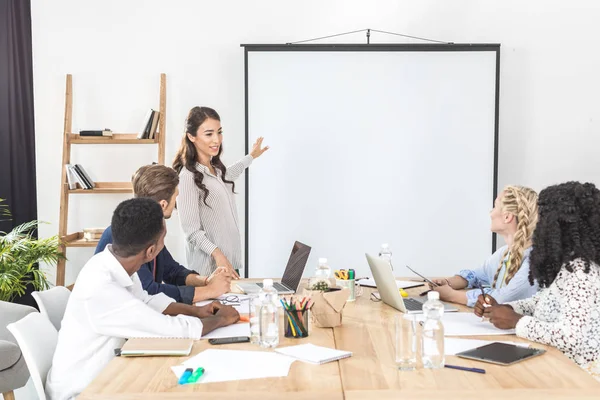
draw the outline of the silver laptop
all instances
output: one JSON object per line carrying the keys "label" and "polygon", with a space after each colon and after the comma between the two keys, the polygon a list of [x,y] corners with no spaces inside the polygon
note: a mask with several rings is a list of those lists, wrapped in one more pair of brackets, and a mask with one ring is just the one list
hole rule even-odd
{"label": "silver laptop", "polygon": [[[422,305],[426,301],[426,297],[420,298],[411,297],[403,298],[398,289],[392,271],[388,262],[377,257],[373,257],[366,253],[366,257],[378,289],[382,301],[402,312],[410,314],[422,313]],[[457,312],[459,309],[444,302],[445,312]]]}
{"label": "silver laptop", "polygon": [[[281,282],[274,282],[274,288],[277,290],[278,294],[291,294],[296,293],[312,248],[300,242],[296,241],[292,249],[286,268],[282,277]],[[255,283],[241,282],[236,285],[247,294],[256,293],[261,290],[263,283]]]}

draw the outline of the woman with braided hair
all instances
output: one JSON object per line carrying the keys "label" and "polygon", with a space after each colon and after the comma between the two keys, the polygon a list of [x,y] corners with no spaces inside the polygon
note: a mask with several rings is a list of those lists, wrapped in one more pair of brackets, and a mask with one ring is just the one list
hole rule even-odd
{"label": "woman with braided hair", "polygon": [[[462,270],[456,275],[450,278],[433,280],[440,286],[430,288],[440,293],[440,299],[473,307],[476,303],[481,291],[480,286],[486,286],[485,292],[504,302],[530,297],[538,291],[537,283],[528,281],[529,271],[529,254],[531,250],[531,238],[537,223],[537,193],[532,189],[521,186],[507,186],[496,199],[494,208],[490,214],[492,231],[502,236],[506,244],[489,257],[480,268]],[[466,288],[474,288],[468,291],[460,290]]]}
{"label": "woman with braided hair", "polygon": [[479,300],[474,314],[487,316],[492,324],[501,329],[515,329],[517,336],[556,347],[600,381],[600,192],[592,183],[569,182],[545,188],[540,194],[538,202],[539,212],[539,222],[533,236],[533,248],[530,258],[530,282],[537,281],[542,289],[538,294],[530,298],[499,305],[500,301],[486,295],[487,308],[483,306],[483,299]]}

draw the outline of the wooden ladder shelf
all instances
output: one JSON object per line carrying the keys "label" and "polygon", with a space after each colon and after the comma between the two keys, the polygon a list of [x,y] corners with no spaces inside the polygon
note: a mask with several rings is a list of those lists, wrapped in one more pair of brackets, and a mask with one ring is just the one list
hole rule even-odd
{"label": "wooden ladder shelf", "polygon": [[[158,164],[164,164],[165,158],[166,112],[166,76],[163,72],[160,76],[159,109],[160,114],[157,133],[155,139],[137,139],[138,133],[114,133],[112,137],[100,137],[92,139],[82,138],[77,134],[72,132],[72,107],[73,101],[72,74],[67,74],[66,79],[65,108],[63,145],[62,170],[60,197],[59,235],[61,239],[61,250],[66,257],[67,247],[96,247],[98,240],[85,240],[82,232],[67,233],[69,201],[70,194],[103,194],[132,193],[132,187],[131,182],[95,182],[94,189],[69,189],[66,166],[71,163],[71,145],[78,145],[145,144],[158,144]],[[57,265],[56,285],[65,286],[65,275],[66,259],[60,259]]]}

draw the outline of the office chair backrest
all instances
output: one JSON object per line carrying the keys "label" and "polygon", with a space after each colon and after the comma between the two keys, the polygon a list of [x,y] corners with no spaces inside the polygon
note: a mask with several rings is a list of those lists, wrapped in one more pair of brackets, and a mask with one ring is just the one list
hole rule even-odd
{"label": "office chair backrest", "polygon": [[46,316],[51,322],[53,324],[57,331],[59,331],[61,327],[61,322],[64,315],[67,304],[71,291],[62,286],[57,286],[45,291],[34,291],[32,295],[38,304],[41,314]]}
{"label": "office chair backrest", "polygon": [[58,333],[53,325],[47,317],[37,313],[32,313],[18,321],[10,324],[6,327],[13,335],[16,339],[28,368],[37,393],[40,400],[46,400],[45,387],[46,379],[51,366],[54,353],[57,345]]}

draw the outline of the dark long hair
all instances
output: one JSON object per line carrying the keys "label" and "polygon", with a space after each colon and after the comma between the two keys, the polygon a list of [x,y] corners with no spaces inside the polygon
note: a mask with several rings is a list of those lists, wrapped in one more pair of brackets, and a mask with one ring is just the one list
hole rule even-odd
{"label": "dark long hair", "polygon": [[[189,111],[186,121],[186,126],[184,135],[179,149],[173,161],[173,167],[179,174],[184,167],[194,174],[194,182],[203,193],[203,202],[208,205],[206,200],[209,194],[209,191],[203,182],[204,174],[196,169],[196,163],[199,162],[197,152],[193,142],[188,138],[188,133],[196,138],[198,128],[208,119],[213,119],[221,122],[219,114],[212,108],[196,106]],[[211,165],[220,171],[222,180],[233,187],[231,191],[235,193],[235,183],[226,179],[226,167],[219,158],[223,151],[223,146],[221,143],[218,154],[211,159]]]}
{"label": "dark long hair", "polygon": [[600,258],[600,191],[591,183],[568,182],[562,184],[551,186],[541,191],[539,195],[538,206],[539,220],[532,239],[533,248],[530,257],[530,269],[529,280],[532,285],[535,279],[542,288],[550,286],[564,265],[568,272],[574,272],[568,262],[581,257],[585,265],[584,272],[589,273],[591,263],[599,264]]}

